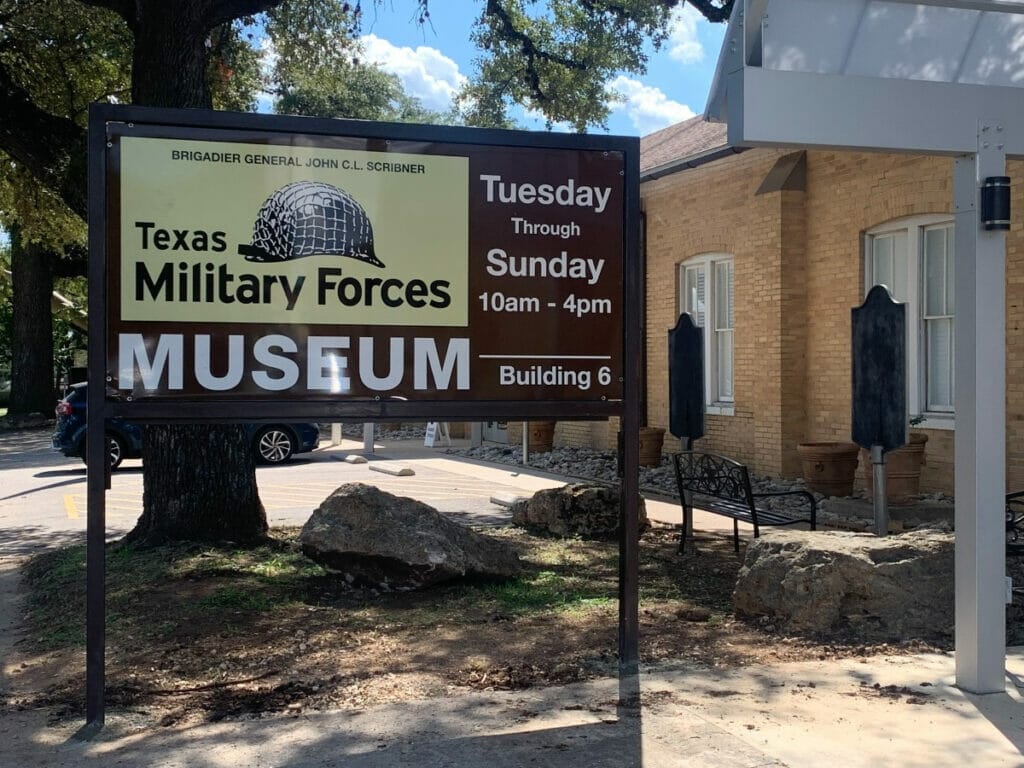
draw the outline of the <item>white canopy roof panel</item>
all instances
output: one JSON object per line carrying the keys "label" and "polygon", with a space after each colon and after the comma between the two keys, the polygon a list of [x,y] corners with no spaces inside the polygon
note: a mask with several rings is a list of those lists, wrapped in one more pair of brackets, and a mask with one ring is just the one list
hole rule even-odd
{"label": "white canopy roof panel", "polygon": [[[1024,125],[1024,2],[992,0],[737,0],[708,104],[707,118],[730,123],[730,142],[738,145],[791,144],[959,153],[976,147],[977,120],[986,119]],[[1024,136],[1006,137],[1009,154],[1024,154]]]}

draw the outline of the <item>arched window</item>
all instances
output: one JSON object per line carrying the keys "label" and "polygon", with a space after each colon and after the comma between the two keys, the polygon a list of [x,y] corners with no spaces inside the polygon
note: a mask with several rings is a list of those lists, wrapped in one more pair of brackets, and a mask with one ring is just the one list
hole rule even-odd
{"label": "arched window", "polygon": [[908,338],[907,343],[908,413],[926,417],[923,426],[934,428],[952,428],[955,393],[954,362],[955,339],[954,332],[955,295],[954,290],[954,232],[952,219],[948,216],[929,215],[899,220],[873,228],[865,234],[865,292],[877,284],[887,285],[896,300],[907,303]]}
{"label": "arched window", "polygon": [[734,258],[727,254],[706,254],[689,259],[678,267],[679,310],[690,314],[695,324],[704,329],[705,392],[709,412],[731,413],[734,400],[733,349],[734,297]]}

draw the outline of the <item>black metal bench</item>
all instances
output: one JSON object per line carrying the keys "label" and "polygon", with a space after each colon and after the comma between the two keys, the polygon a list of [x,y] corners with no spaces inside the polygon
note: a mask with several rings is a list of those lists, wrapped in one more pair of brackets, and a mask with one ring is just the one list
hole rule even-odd
{"label": "black metal bench", "polygon": [[1006,504],[1006,557],[1024,557],[1024,507],[1024,491],[1017,491],[1006,494],[1005,500]]}
{"label": "black metal bench", "polygon": [[[679,548],[682,553],[691,524],[694,496],[701,497],[698,505],[701,509],[733,519],[735,551],[739,551],[738,521],[742,521],[753,525],[755,539],[760,535],[760,526],[779,526],[807,522],[812,530],[816,530],[816,502],[812,494],[806,491],[793,491],[753,494],[747,467],[733,459],[713,454],[689,451],[674,454],[673,460],[683,513],[683,527]],[[763,497],[802,496],[808,504],[809,515],[802,517],[758,506],[757,501]]]}

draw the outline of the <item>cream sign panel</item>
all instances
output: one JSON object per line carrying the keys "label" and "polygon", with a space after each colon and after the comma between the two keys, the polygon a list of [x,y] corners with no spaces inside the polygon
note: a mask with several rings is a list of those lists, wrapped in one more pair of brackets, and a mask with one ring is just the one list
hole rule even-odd
{"label": "cream sign panel", "polygon": [[463,327],[468,324],[469,172],[467,157],[372,152],[334,148],[121,137],[120,303],[122,321],[317,324]]}

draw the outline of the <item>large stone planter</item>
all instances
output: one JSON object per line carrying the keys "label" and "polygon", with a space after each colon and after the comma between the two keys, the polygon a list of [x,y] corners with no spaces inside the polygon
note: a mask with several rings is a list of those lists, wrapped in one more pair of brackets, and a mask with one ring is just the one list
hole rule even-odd
{"label": "large stone planter", "polygon": [[[925,459],[925,448],[929,437],[921,433],[910,433],[907,444],[900,448],[886,453],[886,496],[888,504],[897,505],[911,504],[920,493],[920,481],[921,469]],[[869,453],[862,450],[865,482],[869,495],[873,493],[873,473]]]}
{"label": "large stone planter", "polygon": [[640,466],[647,466],[651,467],[660,465],[665,430],[661,428],[641,427],[639,430],[639,462]]}
{"label": "large stone planter", "polygon": [[532,453],[550,452],[553,448],[553,439],[556,422],[553,421],[528,422],[528,450]]}
{"label": "large stone planter", "polygon": [[839,442],[809,442],[798,444],[797,449],[801,459],[804,479],[811,490],[827,496],[851,496],[858,463],[858,447],[855,443]]}

